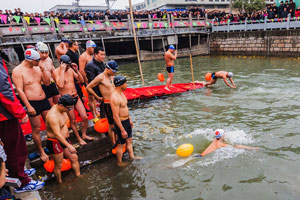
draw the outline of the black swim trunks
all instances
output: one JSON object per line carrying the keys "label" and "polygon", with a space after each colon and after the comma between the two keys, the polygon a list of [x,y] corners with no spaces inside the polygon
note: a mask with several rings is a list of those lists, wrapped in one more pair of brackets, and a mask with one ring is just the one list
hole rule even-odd
{"label": "black swim trunks", "polygon": [[117,125],[115,123],[115,132],[118,136],[117,143],[120,144],[124,144],[126,143],[126,139],[130,138],[132,138],[132,129],[129,118],[120,122],[122,123],[122,124],[128,135],[128,136],[125,140],[125,138],[122,137],[121,131]]}
{"label": "black swim trunks", "polygon": [[111,107],[109,103],[105,103],[104,101],[104,108],[106,115],[106,116],[108,120],[109,124],[114,124],[113,114],[112,111]]}
{"label": "black swim trunks", "polygon": [[55,83],[54,82],[50,82],[52,83],[48,86],[44,85],[42,85],[42,89],[43,89],[45,93],[47,98],[50,98],[54,96],[59,95],[59,92],[57,88]]}
{"label": "black swim trunks", "polygon": [[174,73],[174,66],[169,66],[171,67],[166,67],[167,72],[170,73]]}
{"label": "black swim trunks", "polygon": [[31,101],[29,100],[30,105],[35,109],[36,113],[36,115],[34,116],[36,116],[40,115],[43,111],[50,110],[51,108],[50,104],[47,98],[44,98],[46,99],[35,101]]}
{"label": "black swim trunks", "polygon": [[[65,148],[68,148],[56,139],[48,138],[47,139],[46,146],[49,151],[50,154],[58,154],[63,152]],[[71,144],[70,140],[67,137],[66,139],[69,144]]]}
{"label": "black swim trunks", "polygon": [[214,80],[219,79],[215,76],[215,72],[213,72],[211,77],[213,78],[211,79],[216,79]]}
{"label": "black swim trunks", "polygon": [[73,98],[73,102],[75,102],[74,105],[74,107],[77,103],[79,98],[78,97],[78,96],[74,97]]}

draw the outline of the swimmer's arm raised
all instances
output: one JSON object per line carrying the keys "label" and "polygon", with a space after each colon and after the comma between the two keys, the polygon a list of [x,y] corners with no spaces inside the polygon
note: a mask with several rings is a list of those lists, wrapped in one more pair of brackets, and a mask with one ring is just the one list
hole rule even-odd
{"label": "swimmer's arm raised", "polygon": [[[56,54],[64,55],[66,53],[64,49],[63,48],[65,47],[59,47],[61,48],[56,48]],[[62,45],[65,46],[65,44]]]}
{"label": "swimmer's arm raised", "polygon": [[175,55],[174,55],[171,53],[168,54],[168,57],[172,60],[176,60],[177,56],[177,50],[175,50]]}
{"label": "swimmer's arm raised", "polygon": [[[58,70],[57,68],[53,75],[55,76],[53,77],[56,83],[59,88],[59,89],[63,89],[64,85],[64,74],[67,66],[68,65],[62,62],[61,63],[61,64]],[[57,74],[58,73],[60,74]]]}
{"label": "swimmer's arm raised", "polygon": [[97,77],[96,75],[96,78],[89,83],[86,88],[88,92],[89,93],[93,95],[97,100],[101,101],[103,98],[100,97],[96,94],[92,88],[93,88],[99,85],[103,79],[103,77],[100,73]]}

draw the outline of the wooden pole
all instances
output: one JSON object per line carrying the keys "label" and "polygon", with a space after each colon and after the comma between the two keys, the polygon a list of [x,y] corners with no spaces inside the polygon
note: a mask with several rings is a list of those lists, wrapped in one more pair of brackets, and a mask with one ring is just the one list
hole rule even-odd
{"label": "wooden pole", "polygon": [[135,29],[134,23],[133,12],[131,1],[132,0],[129,0],[130,12],[131,17],[131,21],[133,28],[133,32],[135,45],[136,49],[138,64],[139,64],[139,68],[141,76],[142,81],[142,85],[144,88],[144,81],[142,69],[140,60],[139,51],[137,43],[137,41]]}
{"label": "wooden pole", "polygon": [[190,48],[190,62],[191,68],[192,78],[193,88],[195,89],[194,77],[193,68],[192,60],[191,45],[191,34],[189,34],[189,38]]}
{"label": "wooden pole", "polygon": [[190,60],[191,70],[192,76],[193,88],[195,89],[194,75],[193,70],[192,57],[191,50],[190,52]]}

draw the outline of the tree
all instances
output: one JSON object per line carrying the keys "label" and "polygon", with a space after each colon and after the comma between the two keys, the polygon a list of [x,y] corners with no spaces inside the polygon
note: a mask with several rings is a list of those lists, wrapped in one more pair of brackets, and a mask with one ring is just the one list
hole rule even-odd
{"label": "tree", "polygon": [[234,0],[233,4],[233,8],[238,9],[241,13],[243,12],[250,13],[250,14],[256,11],[261,10],[266,6],[265,0]]}

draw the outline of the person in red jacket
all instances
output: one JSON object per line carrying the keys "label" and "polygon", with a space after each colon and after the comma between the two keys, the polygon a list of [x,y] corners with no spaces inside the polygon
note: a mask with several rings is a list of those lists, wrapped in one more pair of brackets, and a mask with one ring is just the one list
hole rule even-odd
{"label": "person in red jacket", "polygon": [[300,6],[298,6],[295,12],[295,17],[300,17]]}
{"label": "person in red jacket", "polygon": [[16,96],[13,89],[10,77],[9,77],[6,66],[4,61],[0,56],[0,138],[4,145],[4,149],[7,155],[6,167],[9,171],[9,176],[11,177],[18,178],[21,182],[21,188],[17,188],[16,193],[37,190],[43,187],[45,183],[31,180],[28,176],[24,171],[24,168],[27,155],[27,149],[25,140],[22,132],[20,123],[26,123],[28,120],[28,116]]}

